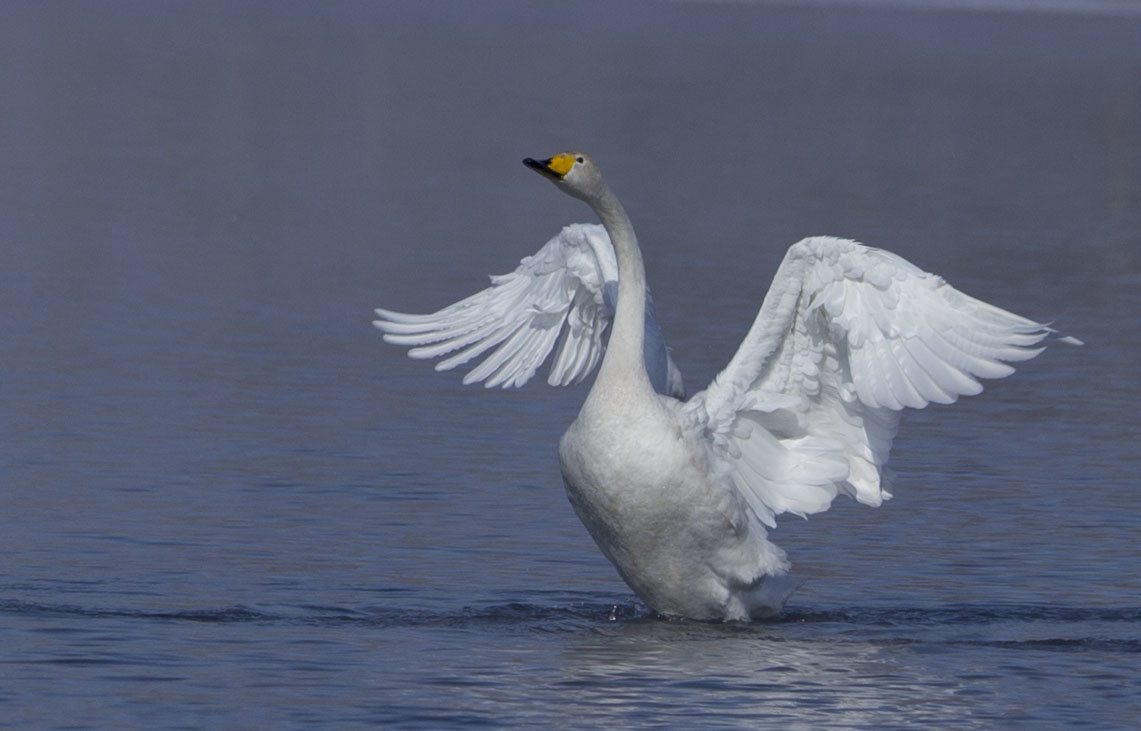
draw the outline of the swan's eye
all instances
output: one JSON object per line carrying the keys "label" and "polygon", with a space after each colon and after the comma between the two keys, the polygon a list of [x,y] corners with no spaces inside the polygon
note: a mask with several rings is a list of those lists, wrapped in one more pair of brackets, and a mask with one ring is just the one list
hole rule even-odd
{"label": "swan's eye", "polygon": [[576,162],[582,164],[580,163],[584,163],[584,159],[581,155],[576,158]]}

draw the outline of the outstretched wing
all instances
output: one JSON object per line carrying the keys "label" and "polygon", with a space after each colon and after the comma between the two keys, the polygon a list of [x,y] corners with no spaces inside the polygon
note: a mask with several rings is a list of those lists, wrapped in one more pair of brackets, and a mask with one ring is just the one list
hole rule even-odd
{"label": "outstretched wing", "polygon": [[[485,386],[518,387],[526,383],[554,350],[548,381],[552,385],[566,385],[579,382],[593,370],[603,355],[606,330],[614,314],[618,272],[612,244],[602,225],[574,224],[566,227],[533,255],[523,259],[514,273],[491,277],[491,286],[432,314],[407,314],[377,308],[375,326],[384,332],[384,341],[412,347],[408,354],[414,358],[448,357],[436,364],[436,370],[448,370],[482,357],[482,361],[463,377],[464,384],[485,381]],[[657,390],[680,398],[684,395],[680,374],[669,357],[658,327],[647,307],[646,328],[646,364]]]}
{"label": "outstretched wing", "polygon": [[902,407],[921,408],[930,402],[947,403],[981,392],[980,378],[1001,378],[1014,371],[1007,363],[1037,356],[1051,328],[974,299],[894,254],[846,240],[816,236],[792,245],[783,261],[753,325],[733,359],[706,390],[694,396],[682,409],[706,436],[715,459],[722,463],[757,518],[771,526],[776,515],[787,511],[802,515],[826,510],[837,494],[845,493],[866,504],[877,505],[890,496],[882,476]]}

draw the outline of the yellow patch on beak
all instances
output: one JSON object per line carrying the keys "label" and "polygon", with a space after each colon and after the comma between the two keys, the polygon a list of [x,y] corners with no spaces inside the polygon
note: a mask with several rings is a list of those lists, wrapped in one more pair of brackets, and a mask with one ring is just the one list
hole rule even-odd
{"label": "yellow patch on beak", "polygon": [[575,157],[566,153],[561,153],[551,158],[547,163],[547,168],[561,178],[565,176],[571,169],[575,163]]}

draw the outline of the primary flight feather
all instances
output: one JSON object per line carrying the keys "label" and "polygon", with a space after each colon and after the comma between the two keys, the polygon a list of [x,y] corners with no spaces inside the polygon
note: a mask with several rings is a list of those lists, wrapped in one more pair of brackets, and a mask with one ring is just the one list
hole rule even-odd
{"label": "primary flight feather", "polygon": [[766,538],[778,515],[823,512],[841,492],[874,507],[890,496],[882,476],[902,408],[949,402],[982,391],[978,379],[1009,376],[1012,363],[1036,356],[1053,329],[970,297],[896,255],[844,239],[814,236],[790,246],[749,332],[728,365],[707,388],[685,401],[683,384],[651,312],[641,252],[630,220],[589,155],[573,152],[524,163],[594,209],[603,225],[570,225],[508,275],[493,277],[491,287],[427,316],[378,309],[375,323],[388,342],[412,347],[413,358],[448,357],[436,366],[440,371],[483,358],[463,380],[505,387],[522,386],[554,352],[548,381],[555,386],[580,381],[597,367],[598,373],[579,414],[559,442],[558,454],[569,500],[593,538],[634,592],[656,613],[687,618],[737,620],[778,612],[794,584],[780,579],[790,567],[783,551]]}

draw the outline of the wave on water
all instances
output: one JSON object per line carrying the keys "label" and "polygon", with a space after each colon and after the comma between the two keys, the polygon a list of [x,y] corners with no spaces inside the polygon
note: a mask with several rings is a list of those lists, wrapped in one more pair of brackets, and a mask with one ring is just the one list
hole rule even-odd
{"label": "wave on water", "polygon": [[822,622],[880,626],[965,625],[981,625],[1013,621],[1067,623],[1106,622],[1141,622],[1141,607],[1133,608],[1097,607],[1093,608],[1026,604],[954,604],[950,605],[917,608],[895,607],[851,608],[816,611],[788,611],[770,621],[775,622]]}
{"label": "wave on water", "polygon": [[241,605],[226,607],[178,610],[157,610],[96,607],[67,604],[51,604],[13,600],[0,600],[0,614],[51,617],[78,617],[96,619],[126,619],[214,623],[298,623],[320,625],[358,624],[381,627],[396,626],[460,626],[476,624],[508,624],[577,621],[597,622],[651,618],[651,614],[639,604],[603,604],[583,602],[562,606],[546,606],[523,603],[510,603],[479,608],[465,607],[458,612],[442,612],[384,607],[349,608],[312,605],[292,605],[270,608],[257,608]]}
{"label": "wave on water", "polygon": [[[1030,649],[1141,652],[1141,638],[1118,637],[1123,626],[1141,625],[1141,607],[1065,607],[1036,605],[968,604],[927,607],[861,607],[826,609],[795,608],[769,620],[750,623],[701,623],[657,618],[638,602],[618,604],[596,601],[579,601],[547,605],[519,602],[470,607],[455,611],[435,611],[388,607],[353,608],[311,605],[239,606],[178,610],[149,610],[38,603],[18,600],[0,600],[0,614],[41,617],[136,620],[158,622],[298,624],[317,626],[359,626],[369,628],[431,627],[491,630],[499,627],[549,632],[590,630],[625,624],[655,623],[674,628],[681,626],[700,632],[762,633],[775,640],[782,627],[820,628],[820,636],[831,641],[848,639],[889,643],[932,643],[931,628],[980,628],[988,625],[1019,626],[1048,626],[1061,636],[978,639],[943,637],[937,644],[961,644]],[[1097,632],[1098,628],[1115,631]]]}

